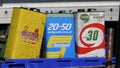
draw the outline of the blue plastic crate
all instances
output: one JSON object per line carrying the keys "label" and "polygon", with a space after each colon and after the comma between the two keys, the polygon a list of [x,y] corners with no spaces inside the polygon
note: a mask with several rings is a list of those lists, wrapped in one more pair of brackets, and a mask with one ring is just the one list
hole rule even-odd
{"label": "blue plastic crate", "polygon": [[5,62],[1,60],[0,61],[0,68],[2,68],[2,64]]}
{"label": "blue plastic crate", "polygon": [[[30,64],[33,64],[34,67],[39,68],[54,68],[56,63],[56,59],[31,59],[29,60]],[[34,65],[35,63],[37,66]]]}
{"label": "blue plastic crate", "polygon": [[105,60],[105,58],[81,58],[77,59],[73,59],[72,66],[98,66],[102,65],[102,64]]}
{"label": "blue plastic crate", "polygon": [[[71,67],[86,66],[98,66],[105,65],[105,63],[106,59],[104,58],[64,58],[52,59],[48,59],[42,58],[44,59],[7,59],[5,60],[5,64],[2,64],[2,68],[67,68]],[[111,63],[115,63],[115,58],[113,58],[113,62]]]}
{"label": "blue plastic crate", "polygon": [[6,59],[5,64],[2,65],[3,68],[17,68],[18,65],[19,67],[20,68],[51,68],[49,67],[53,68],[54,64],[56,63],[56,59],[15,59],[17,60],[13,59]]}
{"label": "blue plastic crate", "polygon": [[60,59],[15,59],[17,60],[13,59],[6,59],[5,64],[1,65],[5,68],[17,68],[18,65],[19,67],[20,68],[49,68],[62,67],[66,67],[71,66],[71,62],[69,62],[73,59],[69,59],[65,58],[67,59],[62,58]]}
{"label": "blue plastic crate", "polygon": [[61,59],[56,59],[56,66],[54,67],[62,67],[60,68],[65,67],[71,67],[72,65],[72,60],[74,59],[70,58],[59,58]]}
{"label": "blue plastic crate", "polygon": [[0,68],[2,68],[2,62],[0,60]]}

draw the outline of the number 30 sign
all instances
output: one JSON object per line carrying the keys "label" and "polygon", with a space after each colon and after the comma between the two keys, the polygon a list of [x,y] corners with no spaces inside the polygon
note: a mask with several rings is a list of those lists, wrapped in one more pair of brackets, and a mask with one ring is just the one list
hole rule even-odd
{"label": "number 30 sign", "polygon": [[104,45],[104,25],[99,23],[92,23],[94,24],[90,24],[83,28],[80,33],[79,38],[80,42],[82,43],[84,47],[88,48],[92,48],[97,47],[103,45]]}

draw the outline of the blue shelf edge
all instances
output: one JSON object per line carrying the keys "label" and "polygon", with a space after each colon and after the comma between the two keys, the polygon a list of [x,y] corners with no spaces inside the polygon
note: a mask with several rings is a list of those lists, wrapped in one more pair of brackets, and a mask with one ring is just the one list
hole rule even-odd
{"label": "blue shelf edge", "polygon": [[[6,59],[4,63],[3,65],[2,63],[2,68],[19,68],[17,67],[22,68],[59,68],[70,67],[85,66],[100,66],[103,65],[101,66],[105,65],[106,61],[106,59],[104,58],[58,58],[54,59],[50,58],[52,59],[48,58],[47,59],[45,58],[42,58],[38,59]],[[115,62],[116,58],[114,57],[113,56],[112,63],[115,64]]]}

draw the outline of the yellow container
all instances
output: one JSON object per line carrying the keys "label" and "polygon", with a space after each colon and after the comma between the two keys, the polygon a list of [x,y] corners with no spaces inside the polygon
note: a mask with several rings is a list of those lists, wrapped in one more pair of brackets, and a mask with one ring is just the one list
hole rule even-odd
{"label": "yellow container", "polygon": [[39,58],[41,46],[44,30],[44,28],[46,20],[46,14],[41,13],[32,11],[27,9],[19,8],[13,8],[12,20],[11,21],[8,37],[7,44],[6,46],[4,58],[18,59],[19,58]]}

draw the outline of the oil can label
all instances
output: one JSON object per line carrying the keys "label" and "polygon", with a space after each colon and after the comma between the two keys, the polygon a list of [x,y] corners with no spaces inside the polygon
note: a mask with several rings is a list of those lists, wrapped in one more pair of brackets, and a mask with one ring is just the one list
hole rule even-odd
{"label": "oil can label", "polygon": [[46,52],[46,58],[75,58],[75,45],[74,30],[74,18],[73,14],[49,14],[47,18],[46,27],[45,37],[45,41],[46,49],[45,48]]}
{"label": "oil can label", "polygon": [[78,57],[104,57],[105,55],[105,50],[104,45],[105,47],[104,32],[105,30],[104,29],[105,25],[104,27],[104,13],[102,12],[79,12],[81,13],[77,13],[76,16],[76,37],[77,51]]}

